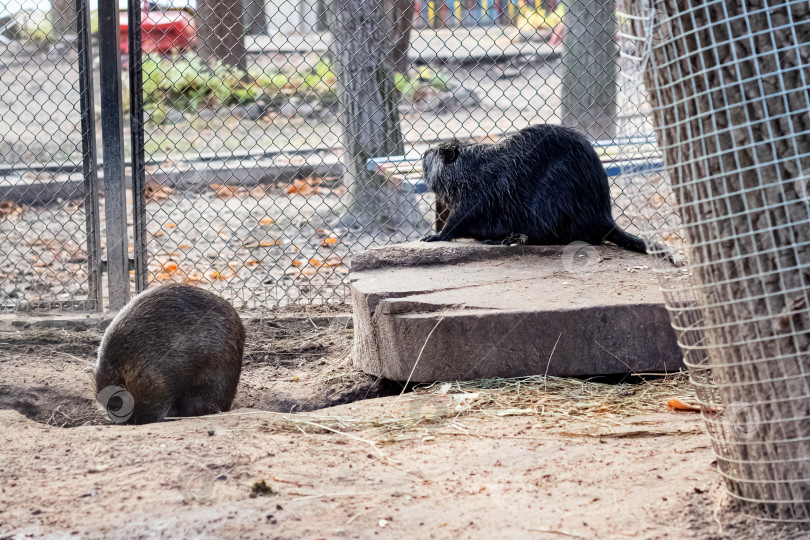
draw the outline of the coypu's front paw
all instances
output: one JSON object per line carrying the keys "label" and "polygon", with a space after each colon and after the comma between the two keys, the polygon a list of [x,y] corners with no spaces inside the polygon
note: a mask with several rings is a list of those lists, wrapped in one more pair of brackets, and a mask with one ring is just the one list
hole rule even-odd
{"label": "coypu's front paw", "polygon": [[432,242],[441,240],[439,235],[431,234],[432,235],[427,235],[421,239],[421,241],[426,242]]}

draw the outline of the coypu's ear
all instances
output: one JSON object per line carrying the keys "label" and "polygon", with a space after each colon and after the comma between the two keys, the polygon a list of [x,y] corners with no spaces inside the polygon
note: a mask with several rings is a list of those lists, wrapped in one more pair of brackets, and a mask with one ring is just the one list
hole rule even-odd
{"label": "coypu's ear", "polygon": [[454,162],[459,157],[461,144],[457,139],[452,139],[452,140],[442,143],[435,148],[436,152],[445,164],[449,164]]}

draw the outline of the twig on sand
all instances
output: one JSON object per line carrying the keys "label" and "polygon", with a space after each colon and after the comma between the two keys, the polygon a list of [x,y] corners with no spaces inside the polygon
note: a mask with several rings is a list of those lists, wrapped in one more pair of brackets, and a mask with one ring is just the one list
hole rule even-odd
{"label": "twig on sand", "polygon": [[376,509],[377,507],[378,506],[373,506],[369,508],[367,508],[367,509],[357,513],[350,518],[348,520],[346,524],[351,524],[355,519]]}
{"label": "twig on sand", "polygon": [[450,308],[448,308],[441,315],[434,326],[429,333],[424,341],[419,353],[399,396],[392,402],[391,406],[395,405],[401,398],[405,392],[410,381],[421,358],[427,344],[433,334],[446,315]]}
{"label": "twig on sand", "polygon": [[552,358],[560,339],[561,339],[562,332],[560,332],[556,341],[555,342],[548,360],[545,372],[544,377],[546,383],[545,385],[545,389],[547,389],[548,373],[550,365]]}
{"label": "twig on sand", "polygon": [[581,536],[570,532],[559,529],[541,528],[535,528],[526,530],[534,532],[539,532],[551,534],[555,534],[559,535],[573,538],[577,538],[587,540],[586,537]]}

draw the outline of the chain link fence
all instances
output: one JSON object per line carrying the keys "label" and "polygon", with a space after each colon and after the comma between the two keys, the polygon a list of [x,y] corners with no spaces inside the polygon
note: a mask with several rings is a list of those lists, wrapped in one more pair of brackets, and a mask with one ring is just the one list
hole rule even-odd
{"label": "chain link fence", "polygon": [[[62,2],[48,11],[0,1],[0,161],[0,312],[61,309],[97,309],[100,299],[98,227],[89,223],[97,223],[98,199],[95,195],[95,138],[91,62],[87,29],[88,19],[77,16],[76,6]],[[87,16],[86,4],[82,4],[81,15]]]}
{"label": "chain link fence", "polygon": [[[132,5],[120,22],[125,112],[132,110],[132,121],[124,124],[124,148],[136,188],[128,232],[134,290],[173,280],[217,290],[241,309],[345,302],[352,254],[373,246],[418,239],[436,226],[435,200],[420,178],[420,155],[429,147],[447,139],[493,142],[535,123],[565,123],[589,134],[608,169],[617,223],[635,234],[674,219],[671,190],[662,169],[637,64],[620,57],[614,3],[601,0],[569,2],[510,0],[441,1],[247,0],[173,1]],[[66,216],[81,217],[82,203],[69,213],[65,206],[38,200],[19,215],[0,217],[0,231],[27,226],[20,237],[33,234],[32,220],[60,228],[79,246],[85,242]],[[71,99],[51,90],[46,95],[63,112]],[[87,281],[81,273],[73,272],[59,284]],[[25,242],[8,236],[12,249],[26,251]],[[60,61],[75,71],[76,63],[63,53]],[[25,115],[8,113],[32,129]],[[75,96],[79,86],[74,81],[66,95]],[[20,301],[8,299],[12,310]],[[9,287],[20,281],[7,277]],[[91,6],[90,30],[95,31]]]}

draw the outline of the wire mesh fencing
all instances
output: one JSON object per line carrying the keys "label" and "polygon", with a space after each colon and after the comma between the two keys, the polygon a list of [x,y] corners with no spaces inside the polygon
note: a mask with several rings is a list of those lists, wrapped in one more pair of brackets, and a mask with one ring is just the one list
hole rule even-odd
{"label": "wire mesh fencing", "polygon": [[[550,123],[572,125],[591,137],[609,173],[618,225],[635,232],[674,219],[671,190],[661,167],[643,86],[633,74],[639,66],[620,57],[612,1],[543,1],[261,0],[167,0],[163,2],[129,2],[119,21],[120,47],[123,63],[124,151],[134,187],[131,216],[122,218],[128,238],[112,238],[117,266],[123,241],[129,248],[133,291],[171,280],[192,283],[218,291],[240,308],[345,302],[352,254],[373,246],[418,239],[436,226],[435,200],[420,178],[420,155],[431,146],[454,137],[464,141],[495,142],[531,124]],[[111,106],[97,106],[99,89],[81,90],[99,64],[95,4],[86,4],[88,46],[82,49],[72,4],[54,4],[41,27],[67,25],[54,45],[31,61],[19,61],[18,49],[32,48],[17,31],[0,44],[1,57],[10,59],[1,75],[6,145],[32,152],[5,152],[3,182],[16,187],[0,191],[6,213],[0,216],[1,248],[8,257],[2,276],[5,308],[14,311],[33,299],[80,300],[103,293],[97,277],[115,229],[98,216],[98,205],[109,212],[111,200],[94,203],[84,186],[95,181],[96,141],[101,141],[101,119]],[[28,255],[36,257],[34,241],[47,230],[70,248],[55,255],[62,262],[41,266],[19,262]],[[17,187],[24,174],[39,187],[26,198]],[[96,239],[100,243],[90,263],[81,267],[84,252]],[[0,0],[11,18],[25,17],[9,0]],[[81,71],[79,51],[85,51],[91,70]],[[47,278],[54,287],[29,286]],[[100,76],[102,91],[112,76]],[[94,114],[81,116],[83,102]],[[119,135],[109,132],[104,138],[107,144]]]}
{"label": "wire mesh fencing", "polygon": [[97,309],[100,298],[100,255],[98,249],[98,200],[95,194],[95,136],[87,3],[80,2],[79,16],[74,2],[55,2],[49,13],[36,9],[21,10],[19,4],[0,1],[0,158],[0,312],[63,309]]}
{"label": "wire mesh fencing", "polygon": [[689,272],[661,276],[667,303],[681,345],[728,492],[755,516],[782,521],[810,521],[810,298],[810,199],[808,195],[810,156],[810,100],[808,96],[810,35],[810,4],[796,1],[733,2],[717,1],[702,2],[629,0],[625,2],[623,35],[633,42],[632,48],[650,94],[656,131],[670,175],[690,255]]}
{"label": "wire mesh fencing", "polygon": [[[637,231],[651,221],[672,219],[671,192],[660,168],[642,85],[631,77],[617,77],[617,72],[638,67],[620,60],[612,2],[541,2],[507,1],[441,2],[265,1],[262,23],[244,34],[239,4],[223,0],[192,5],[172,13],[173,29],[143,26],[143,64],[131,74],[143,82],[146,282],[184,281],[219,290],[238,306],[247,308],[298,303],[343,302],[347,295],[347,275],[352,253],[378,245],[418,239],[436,225],[434,199],[420,179],[420,153],[442,140],[494,142],[534,123],[567,123],[588,133],[610,169],[615,213],[621,226]],[[142,22],[163,20],[165,9],[148,7]],[[220,4],[231,10],[225,18],[212,15]],[[566,20],[565,8],[577,11]]]}

